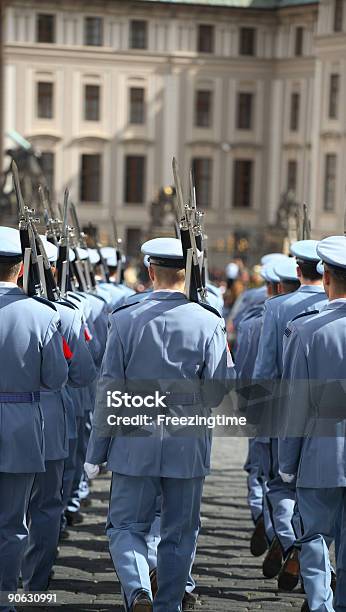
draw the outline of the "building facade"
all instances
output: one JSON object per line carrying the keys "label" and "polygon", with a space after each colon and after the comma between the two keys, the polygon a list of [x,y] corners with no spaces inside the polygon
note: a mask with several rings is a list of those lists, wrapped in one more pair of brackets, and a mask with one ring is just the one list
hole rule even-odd
{"label": "building facade", "polygon": [[274,243],[278,207],[282,193],[292,190],[298,201],[307,201],[311,207],[313,232],[316,238],[341,229],[345,196],[346,104],[346,0],[157,0],[54,0],[7,0],[4,24],[5,133],[15,129],[41,151],[43,164],[53,192],[60,201],[67,185],[85,223],[98,224],[103,235],[108,235],[110,214],[115,214],[120,232],[132,251],[150,226],[150,204],[162,186],[172,184],[171,160],[174,154],[178,158],[187,194],[189,165],[194,166],[199,206],[206,210],[212,263],[221,264],[237,249],[246,251],[249,244]]}

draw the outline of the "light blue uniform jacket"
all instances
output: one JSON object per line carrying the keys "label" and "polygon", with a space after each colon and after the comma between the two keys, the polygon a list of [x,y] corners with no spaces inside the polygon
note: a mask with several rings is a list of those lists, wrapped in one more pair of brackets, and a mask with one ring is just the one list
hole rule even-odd
{"label": "light blue uniform jacket", "polygon": [[[339,418],[335,420],[328,419],[328,415],[333,416],[335,404],[342,410],[345,394],[343,387],[346,376],[346,300],[335,300],[323,308],[320,313],[309,317],[302,317],[289,324],[285,340],[283,378],[293,383],[289,386],[290,393],[285,404],[287,422],[298,423],[306,437],[287,438],[279,441],[279,462],[281,472],[289,474],[297,474],[297,486],[307,488],[329,488],[346,486],[346,421]],[[310,418],[306,418],[307,410],[301,410],[300,406],[310,407]]]}
{"label": "light blue uniform jacket", "polygon": [[[84,327],[80,311],[59,303],[55,303],[61,322],[60,331],[67,343],[72,353],[72,357],[68,362],[68,385],[75,387],[82,387],[91,383],[95,380],[97,373],[95,366],[84,336]],[[68,420],[71,424],[71,416],[74,420],[74,414],[67,414],[72,409],[66,393],[62,389],[55,391],[43,391],[41,395],[41,402],[45,425],[44,429],[46,453],[45,451],[45,460],[56,460],[66,458],[68,454]]]}
{"label": "light blue uniform jacket", "polygon": [[[57,311],[38,301],[27,297],[19,287],[0,287],[0,392],[37,392],[41,389],[59,390],[66,382],[69,371],[63,351],[63,340],[58,328],[60,321]],[[44,445],[42,408],[38,402],[30,403],[0,403],[0,472],[15,473],[32,473],[44,471],[45,450]]]}
{"label": "light blue uniform jacket", "polygon": [[[197,381],[229,380],[235,377],[234,367],[226,343],[226,334],[223,319],[197,304],[188,301],[185,295],[179,292],[157,291],[138,304],[116,311],[110,316],[110,328],[101,373],[101,386],[118,380]],[[189,436],[170,435],[159,426],[154,435],[146,437],[117,436],[111,439],[98,437],[94,427],[88,446],[87,461],[96,464],[107,461],[108,469],[123,474],[135,476],[156,476],[178,478],[202,477],[209,472],[211,442],[210,431],[204,430],[199,435]],[[100,401],[95,408],[98,412],[102,410]],[[180,413],[185,414],[183,405]]]}
{"label": "light blue uniform jacket", "polygon": [[313,286],[303,285],[295,292],[288,294],[276,296],[267,300],[265,304],[262,329],[253,377],[257,379],[267,380],[280,378],[282,373],[282,362],[283,340],[285,329],[288,323],[297,316],[302,313],[322,308],[327,302],[327,298],[322,286]]}

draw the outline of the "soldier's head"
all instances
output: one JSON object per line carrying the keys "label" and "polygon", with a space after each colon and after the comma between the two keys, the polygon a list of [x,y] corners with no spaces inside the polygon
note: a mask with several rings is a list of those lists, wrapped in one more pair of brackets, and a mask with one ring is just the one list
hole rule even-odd
{"label": "soldier's head", "polygon": [[281,259],[274,263],[274,271],[280,281],[279,286],[279,293],[284,294],[291,293],[297,290],[300,286],[300,281],[297,274],[297,264],[295,259],[287,257]]}
{"label": "soldier's head", "polygon": [[20,239],[19,231],[15,229],[7,227],[0,227],[0,282],[10,282],[17,283],[19,277],[22,273],[23,266],[22,265],[22,259]]}
{"label": "soldier's head", "polygon": [[317,252],[324,265],[323,283],[326,292],[330,300],[346,297],[346,236],[331,236],[318,243]]}
{"label": "soldier's head", "polygon": [[304,239],[293,243],[290,248],[291,254],[296,258],[297,264],[297,275],[302,285],[317,285],[322,284],[322,277],[318,271],[317,266],[319,259],[317,252],[318,240]]}
{"label": "soldier's head", "polygon": [[282,294],[287,294],[292,293],[298,290],[300,286],[300,281],[288,280],[284,281],[281,281],[279,288],[279,293]]}
{"label": "soldier's head", "polygon": [[338,297],[346,297],[346,269],[330,265],[325,263],[324,268],[323,282],[325,290],[330,300],[331,299],[335,299]]}
{"label": "soldier's head", "polygon": [[159,266],[155,264],[150,264],[149,271],[149,275],[155,289],[165,289],[180,290],[184,290],[185,276],[185,269],[180,269],[170,268]]}
{"label": "soldier's head", "polygon": [[22,273],[22,258],[0,258],[0,282],[10,282],[17,283],[18,279]]}
{"label": "soldier's head", "polygon": [[148,241],[142,245],[141,252],[148,256],[149,267],[148,271],[155,290],[160,289],[168,289],[182,291],[184,290],[185,275],[183,255],[181,241],[175,238],[157,238]]}

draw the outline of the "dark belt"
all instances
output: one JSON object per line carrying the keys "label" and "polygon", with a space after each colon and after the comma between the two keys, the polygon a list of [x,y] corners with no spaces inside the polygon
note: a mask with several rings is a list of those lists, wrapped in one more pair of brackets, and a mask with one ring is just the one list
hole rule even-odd
{"label": "dark belt", "polygon": [[40,401],[40,392],[39,391],[35,392],[0,392],[0,403],[35,403]]}

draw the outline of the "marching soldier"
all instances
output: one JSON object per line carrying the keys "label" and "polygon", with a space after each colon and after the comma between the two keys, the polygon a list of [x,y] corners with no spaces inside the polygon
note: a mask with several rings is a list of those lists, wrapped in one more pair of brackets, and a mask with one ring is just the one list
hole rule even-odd
{"label": "marching soldier", "polygon": [[[283,367],[283,378],[289,380],[289,396],[285,405],[288,424],[300,421],[302,437],[287,438],[279,442],[280,471],[285,482],[290,483],[296,481],[298,507],[302,523],[303,535],[297,544],[301,548],[300,563],[307,599],[302,608],[303,612],[340,612],[346,608],[346,459],[345,393],[342,385],[345,377],[346,337],[346,238],[342,236],[333,236],[323,240],[318,244],[317,253],[324,263],[324,284],[329,300],[319,313],[309,317],[301,316],[291,323],[286,328]],[[337,577],[335,605],[331,585],[331,570],[328,549],[336,534],[336,523],[341,522],[340,539],[337,555]],[[301,381],[297,393],[297,379]]]}
{"label": "marching soldier", "polygon": [[[209,436],[180,437],[163,433],[150,438],[127,436],[110,439],[97,437],[97,433],[93,430],[88,449],[86,466],[90,474],[97,473],[97,465],[106,461],[109,469],[113,472],[111,496],[107,530],[113,562],[124,591],[127,609],[133,611],[180,612],[199,525],[200,505],[204,478],[209,470],[210,445]],[[180,240],[167,238],[151,240],[143,245],[142,251],[150,256],[149,272],[154,286],[154,292],[139,303],[117,310],[111,315],[109,336],[100,381],[136,379],[209,380],[234,378],[234,366],[227,347],[223,320],[214,313],[187,299],[184,293],[184,260]],[[158,564],[157,571],[158,591],[153,604],[150,580],[146,536],[155,517],[157,495],[162,495],[161,522],[161,539],[158,549]],[[96,412],[101,409],[97,402]]]}
{"label": "marching soldier", "polygon": [[[296,257],[298,277],[300,282],[300,288],[288,295],[279,296],[270,300],[266,304],[262,331],[254,373],[254,379],[270,380],[280,379],[282,374],[282,352],[284,332],[288,322],[298,315],[322,307],[326,300],[326,296],[322,285],[321,278],[316,269],[319,258],[316,251],[317,241],[311,240],[302,240],[291,244],[291,254]],[[296,586],[299,580],[299,564],[297,550],[293,547],[297,537],[292,525],[292,520],[295,502],[295,490],[284,483],[278,473],[277,456],[277,439],[273,439],[271,443],[276,465],[269,480],[267,497],[271,512],[273,524],[277,536],[273,541],[272,545],[263,563],[263,570],[266,576],[273,577],[279,573],[278,582],[280,588],[291,590]],[[281,569],[281,554],[285,561]],[[279,264],[274,268],[277,273]]]}
{"label": "marching soldier", "polygon": [[43,429],[43,419],[40,389],[58,390],[67,382],[68,368],[63,349],[63,339],[59,331],[60,321],[56,308],[50,308],[36,300],[27,297],[16,284],[22,271],[22,254],[18,230],[1,227],[0,232],[0,368],[2,372],[0,387],[0,411],[1,419],[0,442],[0,496],[1,500],[0,519],[0,592],[16,591],[24,551],[27,544],[28,530],[25,519],[35,475],[45,471],[45,455]]}
{"label": "marching soldier", "polygon": [[[61,515],[63,510],[62,493],[64,463],[68,453],[67,409],[71,409],[62,389],[54,391],[41,391],[41,404],[45,425],[44,429],[45,443],[45,472],[36,474],[32,489],[28,511],[29,537],[21,568],[24,589],[30,591],[43,591],[48,588],[52,567],[55,560],[60,528]],[[96,379],[96,369],[86,343],[81,316],[77,308],[66,302],[55,302],[54,306],[59,313],[61,323],[60,330],[64,338],[65,354],[69,367],[68,376],[68,385],[81,388]],[[57,259],[57,247],[40,237],[52,266]]]}

